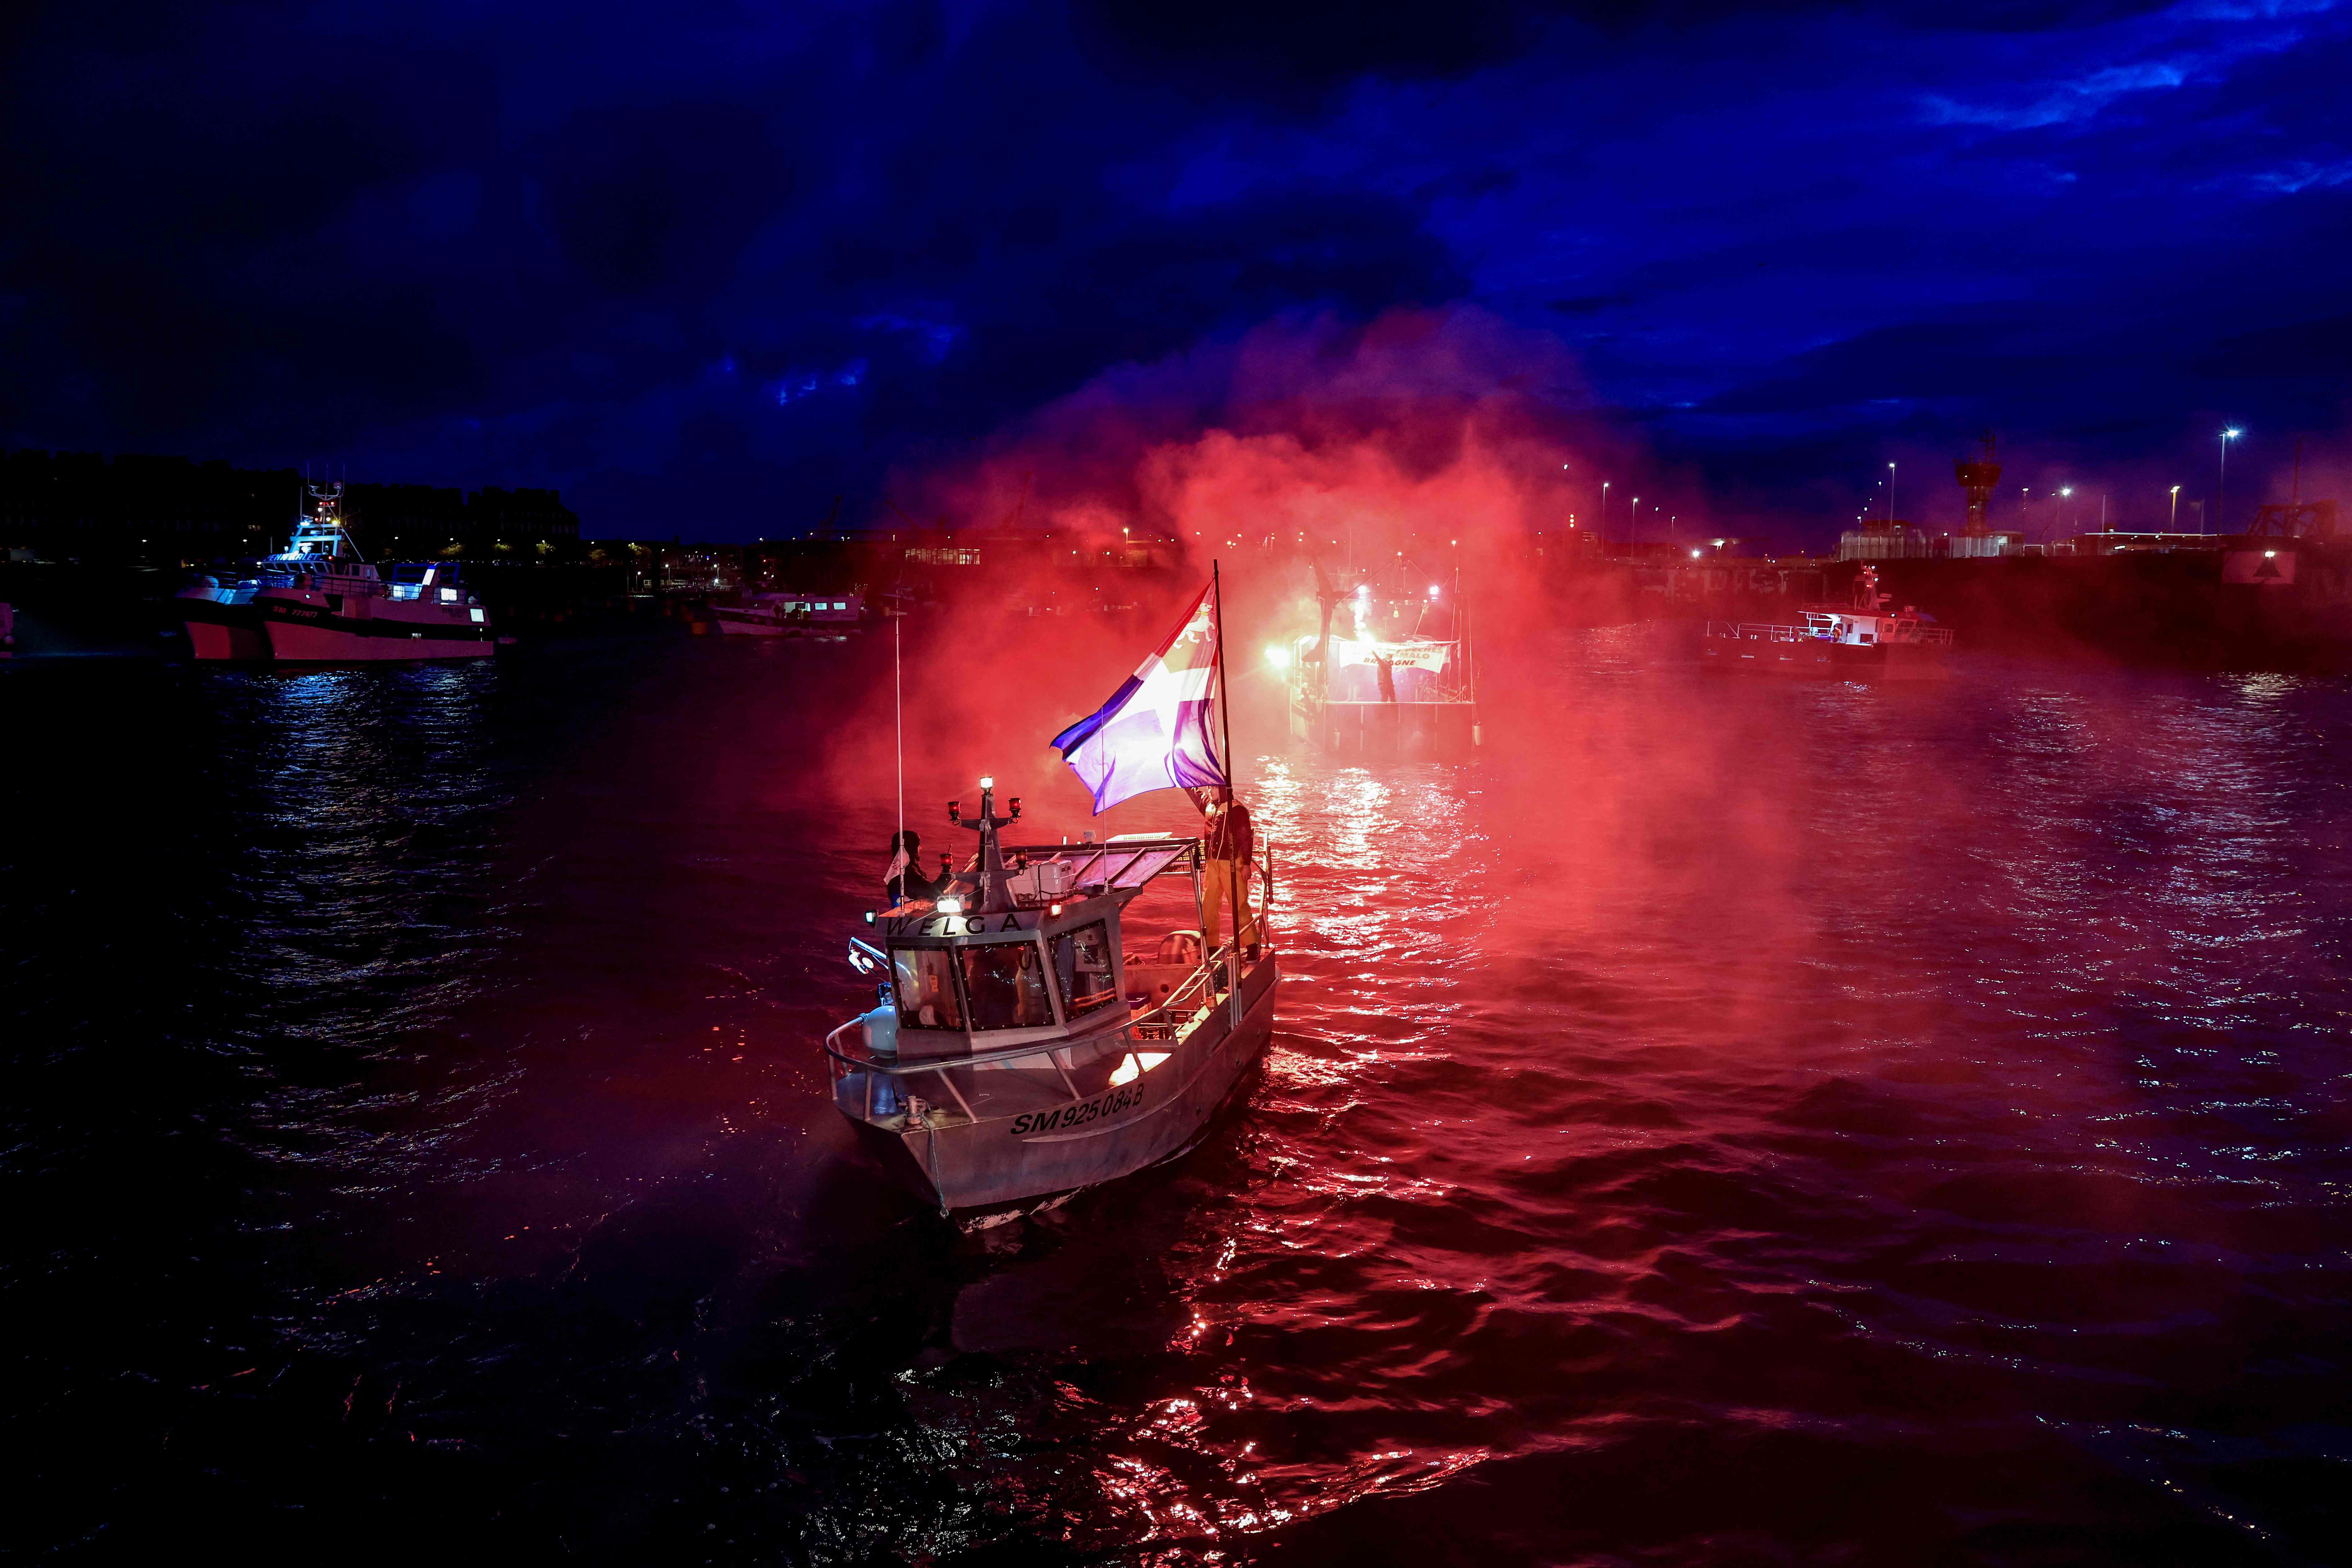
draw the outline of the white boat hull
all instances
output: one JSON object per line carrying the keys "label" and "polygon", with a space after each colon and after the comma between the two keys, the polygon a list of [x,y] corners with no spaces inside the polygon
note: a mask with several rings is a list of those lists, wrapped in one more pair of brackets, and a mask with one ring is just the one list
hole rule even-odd
{"label": "white boat hull", "polygon": [[[982,1071],[949,1068],[955,1088],[944,1089],[939,1073],[909,1074],[898,1079],[906,1090],[933,1102],[932,1126],[869,1121],[859,1112],[866,1088],[862,1072],[846,1075],[836,1086],[837,1104],[897,1180],[928,1203],[965,1218],[1029,1206],[1148,1168],[1192,1148],[1270,1039],[1278,969],[1270,951],[1242,976],[1242,1019],[1233,1023],[1230,1002],[1220,996],[1200,1022],[1171,1042],[1138,1041],[1136,1050],[1168,1049],[1168,1058],[1123,1084],[1039,1110],[991,1115]],[[965,1121],[950,1097],[958,1091],[979,1115]]]}

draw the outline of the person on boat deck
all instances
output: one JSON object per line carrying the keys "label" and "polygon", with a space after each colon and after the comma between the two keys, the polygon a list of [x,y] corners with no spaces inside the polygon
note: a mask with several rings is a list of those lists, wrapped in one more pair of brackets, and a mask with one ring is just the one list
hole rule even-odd
{"label": "person on boat deck", "polygon": [[1381,702],[1392,704],[1398,701],[1394,678],[1394,660],[1392,657],[1386,657],[1376,651],[1371,656],[1376,668],[1379,696]]}
{"label": "person on boat deck", "polygon": [[913,900],[932,900],[938,896],[939,885],[925,878],[919,868],[919,836],[911,830],[902,830],[893,835],[891,846],[892,857],[886,873],[885,891],[886,908]]}
{"label": "person on boat deck", "polygon": [[1225,786],[1216,786],[1194,795],[1208,824],[1203,876],[1203,940],[1206,950],[1213,951],[1218,946],[1221,926],[1220,901],[1233,908],[1236,939],[1247,962],[1257,962],[1260,934],[1247,893],[1246,870],[1254,854],[1254,834],[1248,811]]}

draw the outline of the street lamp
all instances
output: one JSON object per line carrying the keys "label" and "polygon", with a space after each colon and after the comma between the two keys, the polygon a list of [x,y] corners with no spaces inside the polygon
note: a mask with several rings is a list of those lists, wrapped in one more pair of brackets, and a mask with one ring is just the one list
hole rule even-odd
{"label": "street lamp", "polygon": [[1638,517],[1639,497],[1634,495],[1631,500],[1629,545],[1638,542]]}
{"label": "street lamp", "polygon": [[2224,427],[2220,434],[2221,447],[2220,465],[2214,505],[2214,521],[2222,521],[2223,492],[2226,478],[2226,459],[2230,442],[2241,437],[2243,432],[2240,427]]}
{"label": "street lamp", "polygon": [[1612,481],[1603,481],[1601,487],[1601,500],[1599,528],[1605,535],[1607,493],[1611,485]]}
{"label": "street lamp", "polygon": [[1895,517],[1895,489],[1896,464],[1891,461],[1887,465],[1889,469],[1887,520],[1891,527]]}
{"label": "street lamp", "polygon": [[2168,531],[2177,531],[2178,498],[2181,487],[2177,484],[2170,487],[2170,508],[2168,517]]}

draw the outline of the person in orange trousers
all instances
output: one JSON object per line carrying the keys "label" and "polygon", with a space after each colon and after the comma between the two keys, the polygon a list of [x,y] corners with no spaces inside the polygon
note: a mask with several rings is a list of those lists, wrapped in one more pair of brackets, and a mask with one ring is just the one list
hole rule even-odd
{"label": "person in orange trousers", "polygon": [[1221,904],[1233,908],[1235,936],[1246,963],[1257,961],[1261,935],[1248,894],[1247,873],[1255,847],[1248,809],[1234,797],[1230,789],[1221,786],[1209,791],[1202,808],[1207,819],[1202,914],[1204,953],[1217,948],[1222,929]]}

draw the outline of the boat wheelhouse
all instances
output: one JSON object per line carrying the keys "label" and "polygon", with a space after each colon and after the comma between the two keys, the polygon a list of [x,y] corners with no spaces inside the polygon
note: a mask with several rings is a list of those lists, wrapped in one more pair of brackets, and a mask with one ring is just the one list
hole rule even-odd
{"label": "boat wheelhouse", "polygon": [[[999,818],[992,782],[983,780],[981,816],[950,818],[981,834],[979,850],[936,900],[905,904],[871,915],[884,943],[852,942],[851,963],[880,979],[882,1006],[834,1030],[824,1042],[836,1108],[898,1183],[944,1213],[984,1225],[1178,1156],[1196,1142],[1270,1039],[1277,966],[1270,946],[1202,945],[1204,847],[1199,837],[1125,835],[1098,844],[1002,845],[999,831],[1019,817],[1018,797]],[[1269,848],[1259,879],[1260,924],[1273,874]]]}
{"label": "boat wheelhouse", "polygon": [[1723,672],[1806,679],[1907,680],[1938,680],[1949,678],[1954,634],[1906,605],[1900,613],[1890,611],[1891,597],[1878,591],[1876,568],[1865,564],[1857,575],[1852,604],[1807,605],[1796,624],[1706,622],[1699,647],[1704,667]]}

